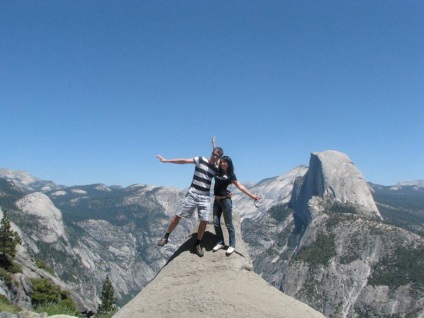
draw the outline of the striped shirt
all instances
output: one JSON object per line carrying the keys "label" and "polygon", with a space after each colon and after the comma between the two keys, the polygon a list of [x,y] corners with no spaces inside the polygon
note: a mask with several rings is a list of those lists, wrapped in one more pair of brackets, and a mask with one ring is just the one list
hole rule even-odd
{"label": "striped shirt", "polygon": [[209,163],[208,159],[202,156],[198,156],[193,158],[193,159],[195,165],[195,169],[192,182],[190,187],[197,193],[203,195],[209,195],[212,181],[213,177],[218,173],[218,167]]}

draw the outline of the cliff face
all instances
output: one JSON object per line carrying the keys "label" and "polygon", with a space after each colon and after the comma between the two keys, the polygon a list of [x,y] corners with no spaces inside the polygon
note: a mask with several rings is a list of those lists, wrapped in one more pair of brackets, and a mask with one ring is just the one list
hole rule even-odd
{"label": "cliff face", "polygon": [[315,210],[310,208],[310,204],[313,197],[320,197],[323,201],[340,203],[343,205],[349,205],[356,209],[357,213],[366,216],[382,219],[374,201],[369,187],[361,173],[350,159],[343,153],[331,150],[323,152],[311,154],[309,168],[307,172],[303,177],[297,178],[294,184],[290,205],[295,210],[295,218],[297,230],[300,231],[306,227],[314,216],[312,215]]}
{"label": "cliff face", "polygon": [[[70,291],[72,298],[80,311],[91,310],[96,307],[92,300],[87,298],[81,293],[76,290],[71,282],[65,282],[55,275],[46,270],[39,267],[34,259],[28,254],[28,249],[37,248],[37,242],[43,239],[47,242],[51,243],[51,239],[61,236],[53,230],[53,234],[43,236],[43,232],[48,233],[45,229],[53,224],[59,224],[59,233],[64,233],[60,230],[61,218],[61,214],[56,214],[56,208],[51,209],[50,200],[41,194],[42,199],[40,204],[36,204],[37,207],[43,206],[47,209],[44,212],[44,217],[40,218],[40,223],[33,223],[37,225],[39,230],[31,233],[25,233],[11,221],[12,230],[19,234],[23,241],[22,245],[17,245],[14,261],[21,269],[19,273],[10,274],[11,279],[9,284],[0,279],[0,295],[3,295],[10,301],[23,309],[32,310],[31,298],[33,289],[31,280],[41,278],[50,280],[62,289]],[[36,213],[38,209],[25,204],[29,211]],[[25,199],[27,203],[33,200],[35,196],[31,196]],[[66,244],[56,244],[61,248],[66,248]],[[48,217],[52,210],[55,217]],[[3,212],[0,208],[0,218],[3,218]],[[37,199],[34,202],[40,203]],[[29,222],[35,221],[30,219]]]}
{"label": "cliff face", "polygon": [[123,189],[115,189],[99,185],[50,190],[47,195],[40,192],[33,192],[26,195],[19,193],[16,203],[17,209],[9,209],[10,214],[23,241],[23,246],[29,257],[44,260],[72,292],[81,310],[95,310],[99,300],[99,292],[106,276],[109,275],[120,303],[125,303],[143,288],[156,274],[187,236],[195,220],[183,220],[165,249],[158,250],[155,243],[159,237],[163,235],[169,221],[169,215],[173,214],[183,195],[179,190],[170,188],[161,188],[143,185],[136,185]]}
{"label": "cliff face", "polygon": [[65,234],[63,219],[61,211],[56,208],[49,198],[44,194],[39,192],[35,192],[25,196],[25,197],[16,202],[17,207],[24,213],[36,217],[38,220],[38,227],[37,232],[34,231],[33,239],[47,243],[56,243],[61,237],[67,242],[68,240]]}
{"label": "cliff face", "polygon": [[[236,252],[227,257],[224,249],[213,253],[212,250],[216,241],[213,226],[209,224],[203,242],[206,254],[201,258],[189,251],[197,237],[194,231],[191,236],[176,252],[153,280],[131,301],[117,312],[112,318],[167,317],[296,317],[325,317],[310,307],[284,294],[267,283],[251,270],[251,262],[246,248],[238,231]],[[240,228],[237,218],[236,229]]]}
{"label": "cliff face", "polygon": [[254,261],[254,270],[274,286],[291,296],[303,301],[329,317],[400,316],[424,316],[423,304],[424,275],[420,274],[419,266],[424,266],[424,239],[418,235],[392,225],[384,223],[370,193],[368,186],[358,170],[346,155],[332,151],[311,154],[310,166],[306,174],[295,181],[291,200],[289,204],[282,203],[269,209],[256,220],[247,219],[243,221],[243,237],[248,244],[250,253]]}

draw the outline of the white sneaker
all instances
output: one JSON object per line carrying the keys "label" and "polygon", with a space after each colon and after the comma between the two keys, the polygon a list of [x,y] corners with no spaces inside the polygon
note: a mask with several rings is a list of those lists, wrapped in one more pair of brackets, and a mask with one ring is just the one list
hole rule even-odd
{"label": "white sneaker", "polygon": [[235,247],[230,246],[230,248],[229,246],[226,252],[227,255],[231,255],[235,250]]}
{"label": "white sneaker", "polygon": [[219,250],[224,248],[226,246],[220,243],[218,243],[213,249],[214,253],[215,252]]}

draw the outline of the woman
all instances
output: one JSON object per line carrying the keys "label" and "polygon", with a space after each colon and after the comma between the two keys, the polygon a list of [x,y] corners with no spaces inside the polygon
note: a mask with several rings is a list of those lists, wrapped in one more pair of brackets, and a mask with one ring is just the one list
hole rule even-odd
{"label": "woman", "polygon": [[[225,248],[223,232],[221,226],[221,216],[224,215],[224,219],[229,235],[229,246],[226,252],[227,256],[233,253],[235,249],[235,231],[232,220],[232,206],[231,193],[228,189],[229,185],[233,184],[245,194],[255,200],[260,200],[260,197],[256,196],[251,193],[240,183],[238,181],[234,173],[234,167],[231,158],[227,156],[223,156],[220,160],[219,165],[219,171],[215,178],[214,192],[215,198],[213,206],[213,219],[216,236],[218,237],[218,242],[212,250],[215,252],[221,249]],[[214,137],[212,140],[214,146]]]}

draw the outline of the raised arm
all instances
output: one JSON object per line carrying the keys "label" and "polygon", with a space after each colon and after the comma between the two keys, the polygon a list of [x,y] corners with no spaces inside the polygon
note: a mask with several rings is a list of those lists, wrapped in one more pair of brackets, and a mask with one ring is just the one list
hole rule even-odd
{"label": "raised arm", "polygon": [[215,136],[213,136],[211,142],[212,140],[212,146],[213,150],[212,148],[213,151],[216,147],[216,145],[215,140],[216,140]]}
{"label": "raised arm", "polygon": [[231,182],[240,190],[245,194],[256,201],[262,199],[258,196],[254,195],[243,185],[237,180],[235,180]]}
{"label": "raised arm", "polygon": [[166,163],[184,164],[187,164],[194,163],[194,162],[193,158],[189,158],[185,159],[181,158],[177,159],[167,159],[160,155],[155,156],[161,161],[159,162]]}

